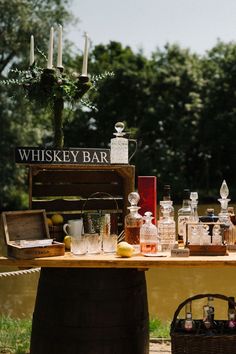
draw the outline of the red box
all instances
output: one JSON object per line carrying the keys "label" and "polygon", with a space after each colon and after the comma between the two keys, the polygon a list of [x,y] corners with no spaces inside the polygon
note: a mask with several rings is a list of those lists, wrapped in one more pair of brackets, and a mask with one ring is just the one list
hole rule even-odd
{"label": "red box", "polygon": [[138,176],[138,192],[140,196],[140,200],[139,205],[142,208],[138,211],[141,215],[145,215],[143,214],[148,211],[152,212],[154,218],[153,219],[153,224],[156,224],[157,214],[157,180],[156,176]]}

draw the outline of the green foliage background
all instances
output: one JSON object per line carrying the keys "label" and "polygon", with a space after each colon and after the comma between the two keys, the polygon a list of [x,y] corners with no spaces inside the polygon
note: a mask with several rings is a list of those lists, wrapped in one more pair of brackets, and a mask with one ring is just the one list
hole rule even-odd
{"label": "green foliage background", "polygon": [[[108,147],[116,121],[124,121],[131,136],[138,139],[138,152],[132,161],[136,166],[136,175],[155,175],[158,179],[158,187],[161,194],[162,184],[171,183],[173,200],[181,200],[182,190],[187,187],[199,191],[200,200],[216,200],[222,180],[226,179],[229,186],[231,199],[236,200],[236,170],[234,165],[236,146],[235,132],[236,124],[236,44],[219,42],[203,56],[193,53],[174,44],[168,44],[163,48],[153,52],[151,58],[147,58],[141,51],[137,53],[117,42],[112,42],[93,47],[90,53],[89,70],[90,74],[101,74],[107,71],[113,71],[115,75],[101,82],[98,90],[91,90],[90,97],[97,110],[66,106],[65,146],[82,147]],[[24,98],[24,91],[18,86],[0,86],[0,209],[16,209],[27,207],[27,194],[26,169],[14,165],[13,150],[15,146],[46,146],[52,139],[51,112],[37,108]],[[11,1],[0,0],[0,80],[10,76],[9,68],[17,67],[23,69],[28,68],[29,34],[35,33],[35,43],[40,43],[40,50],[47,52],[48,33],[51,26],[60,23],[65,27],[73,19],[67,11],[69,0],[45,0],[37,1],[15,0]],[[71,51],[72,45],[67,43],[64,52],[63,62],[67,70],[78,71],[82,62],[81,53],[76,55]]]}

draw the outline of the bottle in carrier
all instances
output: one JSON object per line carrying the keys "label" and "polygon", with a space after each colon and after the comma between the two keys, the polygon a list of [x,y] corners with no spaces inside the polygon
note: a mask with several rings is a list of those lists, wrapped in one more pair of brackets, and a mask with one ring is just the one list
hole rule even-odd
{"label": "bottle in carrier", "polygon": [[229,297],[230,301],[228,303],[228,315],[227,328],[232,331],[232,330],[236,330],[236,319],[235,308],[234,301],[235,301],[234,297]]}

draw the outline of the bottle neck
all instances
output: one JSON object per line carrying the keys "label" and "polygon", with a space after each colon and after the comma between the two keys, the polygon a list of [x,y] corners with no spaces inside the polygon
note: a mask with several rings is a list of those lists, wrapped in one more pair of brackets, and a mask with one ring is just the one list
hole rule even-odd
{"label": "bottle neck", "polygon": [[127,208],[130,210],[130,214],[133,215],[137,215],[138,214],[138,210],[141,208],[137,206],[131,206]]}
{"label": "bottle neck", "polygon": [[182,207],[185,208],[190,208],[191,207],[191,203],[190,199],[183,199]]}

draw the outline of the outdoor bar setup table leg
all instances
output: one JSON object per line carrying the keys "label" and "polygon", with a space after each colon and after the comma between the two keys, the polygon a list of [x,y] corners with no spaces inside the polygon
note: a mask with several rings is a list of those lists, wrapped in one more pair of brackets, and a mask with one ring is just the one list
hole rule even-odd
{"label": "outdoor bar setup table leg", "polygon": [[39,281],[32,326],[30,354],[149,354],[149,324],[145,272],[133,269],[62,268],[42,268]]}

